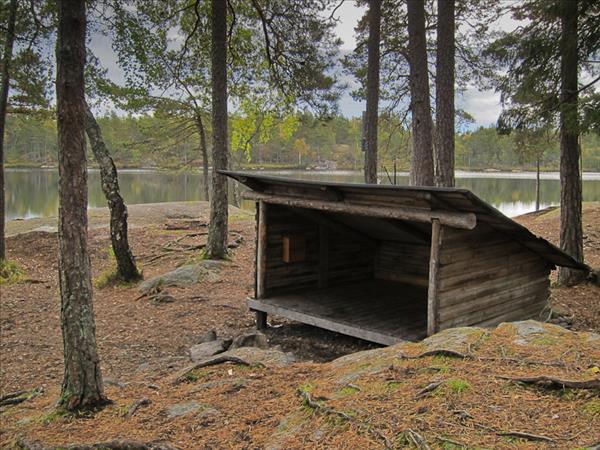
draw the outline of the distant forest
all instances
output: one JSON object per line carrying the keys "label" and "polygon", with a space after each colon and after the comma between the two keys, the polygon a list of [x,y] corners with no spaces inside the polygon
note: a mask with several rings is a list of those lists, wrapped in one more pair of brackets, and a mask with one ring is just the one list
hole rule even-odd
{"label": "distant forest", "polygon": [[[253,118],[233,114],[230,118],[230,135],[231,159],[234,167],[278,167],[362,169],[364,155],[361,150],[361,119],[337,116],[324,120],[309,114]],[[149,115],[123,116],[112,113],[98,118],[106,144],[119,167],[151,167],[181,169],[200,168],[202,161],[196,129],[185,122],[175,122],[170,118]],[[526,152],[515,134],[507,135],[499,134],[494,126],[456,133],[456,168],[477,170],[494,169],[503,170],[512,169],[535,170],[535,152]],[[6,144],[6,166],[29,166],[52,165],[57,162],[57,140],[55,118],[14,114],[8,117]],[[398,126],[395,117],[380,118],[379,137],[380,170],[391,170],[395,160],[399,170],[408,170],[412,143],[410,131]],[[593,134],[581,135],[582,165],[584,171],[600,171],[600,136]],[[551,131],[546,138],[540,164],[542,170],[559,170],[559,135]],[[91,154],[88,161],[93,165]]]}

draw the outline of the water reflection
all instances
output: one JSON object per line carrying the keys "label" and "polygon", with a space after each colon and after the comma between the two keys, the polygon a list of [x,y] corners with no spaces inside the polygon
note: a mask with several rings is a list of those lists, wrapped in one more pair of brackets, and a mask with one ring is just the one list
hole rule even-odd
{"label": "water reflection", "polygon": [[[33,169],[22,170],[12,169],[6,171],[6,219],[54,216],[58,210],[58,174],[56,170]],[[137,170],[120,170],[119,175],[122,195],[128,204],[203,200],[201,185],[203,175],[196,173],[171,173]],[[490,174],[458,172],[457,177],[457,186],[469,189],[507,215],[512,216],[531,211],[535,208],[535,183],[534,174],[494,173]],[[306,179],[345,182],[362,182],[362,174],[358,172],[318,172],[280,171],[269,174]],[[544,174],[541,184],[541,207],[558,204],[560,197],[560,185],[557,174]],[[89,207],[107,206],[100,186],[99,171],[89,171]],[[600,174],[585,174],[583,186],[583,201],[600,201]],[[408,179],[405,173],[397,177],[397,184],[408,184]],[[382,183],[390,183],[386,175],[379,176]],[[243,207],[252,208],[252,202],[243,202]]]}

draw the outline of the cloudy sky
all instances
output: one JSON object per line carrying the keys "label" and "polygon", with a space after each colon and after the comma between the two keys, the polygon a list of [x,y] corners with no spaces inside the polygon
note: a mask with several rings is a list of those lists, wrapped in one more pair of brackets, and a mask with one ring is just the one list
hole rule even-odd
{"label": "cloudy sky", "polygon": [[[487,126],[495,123],[500,112],[499,95],[491,91],[481,91],[474,86],[457,96],[457,107],[464,109],[475,118],[476,126],[482,125]],[[339,19],[337,27],[337,34],[343,40],[342,51],[352,51],[355,45],[354,29],[358,21],[365,12],[364,8],[357,8],[352,0],[344,2],[337,12]],[[118,67],[115,55],[111,48],[110,42],[104,36],[94,35],[90,46],[95,55],[101,60],[103,65],[109,70],[109,76],[117,83],[123,81],[123,75]],[[340,100],[340,112],[344,115],[349,117],[360,116],[365,107],[364,102],[354,101],[348,92]],[[511,24],[501,24],[499,28],[508,28]]]}

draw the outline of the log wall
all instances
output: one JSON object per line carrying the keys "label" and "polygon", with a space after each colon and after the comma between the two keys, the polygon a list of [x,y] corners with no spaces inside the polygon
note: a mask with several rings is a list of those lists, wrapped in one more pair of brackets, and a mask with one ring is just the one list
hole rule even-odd
{"label": "log wall", "polygon": [[416,242],[380,241],[378,245],[378,249],[375,260],[375,278],[427,287],[428,285],[430,247],[430,243]]}
{"label": "log wall", "polygon": [[551,268],[546,261],[524,247],[484,224],[480,224],[472,231],[454,229],[445,227],[439,257],[439,282],[437,292],[439,330],[459,326],[492,326],[504,321],[536,317],[545,307],[549,293],[549,275]]}
{"label": "log wall", "polygon": [[[308,219],[288,208],[270,204],[267,215],[266,281],[265,286],[267,296],[275,294],[299,291],[309,288],[316,288],[320,286],[341,284],[348,281],[357,281],[373,278],[374,252],[368,242],[321,227],[315,221]],[[306,251],[305,260],[287,263],[283,262],[283,236],[287,233],[300,233],[304,235],[306,240]],[[322,259],[322,250],[320,239],[327,239],[326,245],[328,258],[326,272],[320,263]]]}

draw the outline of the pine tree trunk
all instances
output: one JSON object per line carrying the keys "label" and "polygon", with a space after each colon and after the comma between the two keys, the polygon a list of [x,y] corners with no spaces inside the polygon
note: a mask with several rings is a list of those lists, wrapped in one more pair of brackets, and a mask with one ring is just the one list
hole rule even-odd
{"label": "pine tree trunk", "polygon": [[432,186],[434,182],[432,121],[430,107],[429,84],[425,27],[424,0],[407,0],[409,48],[410,83],[413,145],[410,172],[410,184],[417,186]]}
{"label": "pine tree trunk", "polygon": [[227,178],[217,171],[227,169],[228,150],[227,145],[227,122],[228,118],[227,107],[227,2],[223,0],[211,0],[211,16],[212,32],[211,51],[212,73],[212,121],[213,135],[212,158],[212,190],[210,202],[210,216],[209,231],[206,248],[206,256],[211,259],[220,259],[225,258],[227,251],[228,219]]}
{"label": "pine tree trunk", "polygon": [[64,376],[59,404],[69,410],[76,410],[92,408],[105,402],[102,380],[96,343],[92,296],[90,261],[87,248],[87,175],[85,145],[85,122],[84,78],[86,28],[85,0],[61,0],[58,5],[57,77],[56,84],[59,157],[59,272],[61,303],[61,324],[64,348]]}
{"label": "pine tree trunk", "polygon": [[5,126],[7,113],[10,73],[10,65],[12,58],[13,47],[15,35],[15,26],[17,10],[17,0],[11,0],[9,7],[9,14],[5,39],[5,43],[2,61],[2,71],[1,69],[2,82],[0,88],[0,263],[6,259],[5,246],[5,192],[4,169],[4,150]]}
{"label": "pine tree trunk", "polygon": [[204,125],[200,113],[196,114],[196,125],[200,138],[200,148],[203,160],[203,190],[204,200],[209,201],[210,197],[209,188],[209,170],[208,151],[206,137],[206,133]]}
{"label": "pine tree trunk", "polygon": [[365,183],[377,184],[378,122],[379,87],[380,65],[380,34],[381,12],[381,0],[370,0],[369,5],[368,19],[369,23],[368,54],[367,91],[366,114],[366,130],[365,173]]}
{"label": "pine tree trunk", "polygon": [[536,203],[535,210],[539,212],[540,206],[540,156],[538,155],[536,162]]}
{"label": "pine tree trunk", "polygon": [[100,168],[101,183],[102,189],[107,201],[110,212],[110,230],[112,246],[117,264],[119,278],[124,281],[133,281],[141,278],[128,242],[127,208],[120,194],[117,171],[113,160],[103,140],[100,127],[88,105],[86,104],[85,130],[89,139],[94,157]]}
{"label": "pine tree trunk", "polygon": [[[579,151],[578,138],[579,134],[578,117],[578,32],[577,28],[578,12],[578,0],[567,2],[560,2],[561,10],[561,38],[560,42],[561,64],[561,96],[560,119],[560,146],[561,150],[560,165],[561,199],[560,245],[562,249],[579,261],[583,261],[582,202],[582,189],[579,168]],[[559,272],[559,283],[567,285],[572,285],[584,279],[586,275],[583,271],[560,267]]]}
{"label": "pine tree trunk", "polygon": [[455,128],[455,108],[454,99],[455,93],[454,89],[455,75],[455,0],[438,0],[437,46],[436,63],[436,132],[435,161],[435,176],[436,186],[453,187],[455,183],[454,176],[454,162],[455,144],[454,140]]}

